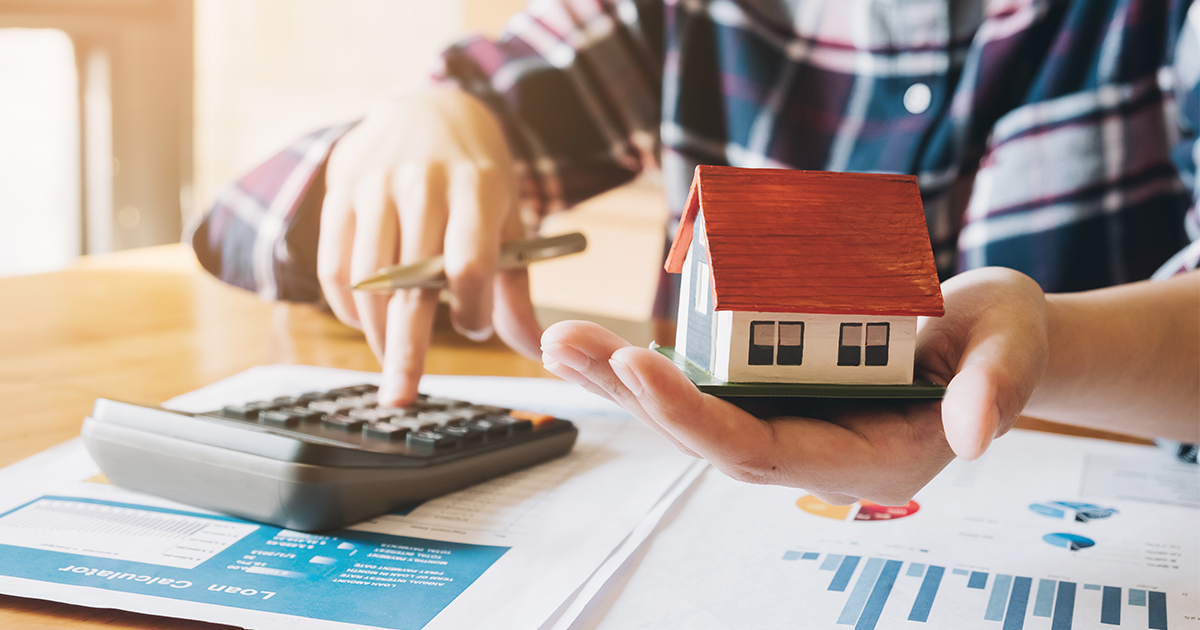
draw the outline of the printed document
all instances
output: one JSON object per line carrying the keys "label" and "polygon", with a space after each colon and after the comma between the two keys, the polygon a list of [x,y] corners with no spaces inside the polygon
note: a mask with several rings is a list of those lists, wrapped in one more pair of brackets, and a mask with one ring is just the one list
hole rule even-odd
{"label": "printed document", "polygon": [[[575,421],[581,433],[569,455],[335,532],[316,535],[248,522],[112,486],[104,481],[77,439],[0,472],[0,593],[222,623],[249,628],[538,628],[559,610],[696,463],[615,406],[566,383],[542,379],[425,376],[422,392],[547,413]],[[379,375],[299,366],[270,366],[255,369],[168,402],[167,407],[193,411],[376,380]]]}

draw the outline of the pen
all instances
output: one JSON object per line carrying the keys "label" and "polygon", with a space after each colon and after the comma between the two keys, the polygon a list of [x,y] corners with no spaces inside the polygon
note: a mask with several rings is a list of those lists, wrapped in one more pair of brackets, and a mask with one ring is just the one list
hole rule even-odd
{"label": "pen", "polygon": [[[350,286],[349,290],[381,292],[412,288],[444,288],[446,284],[444,259],[441,254],[412,264],[391,266],[379,269],[376,274]],[[586,247],[586,239],[583,234],[577,232],[557,236],[502,243],[496,270],[501,271],[523,267],[533,262],[583,251]]]}

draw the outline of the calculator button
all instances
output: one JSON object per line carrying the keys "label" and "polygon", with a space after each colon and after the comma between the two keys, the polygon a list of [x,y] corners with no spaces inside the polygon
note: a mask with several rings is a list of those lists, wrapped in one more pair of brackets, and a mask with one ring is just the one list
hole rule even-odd
{"label": "calculator button", "polygon": [[394,412],[389,409],[369,408],[367,409],[351,409],[345,414],[352,418],[359,419],[369,422],[386,421],[392,420],[394,416]]}
{"label": "calculator button", "polygon": [[470,445],[482,443],[486,432],[478,428],[467,426],[446,426],[439,431],[445,434],[456,437],[460,439],[464,445]]}
{"label": "calculator button", "polygon": [[256,420],[261,409],[257,406],[245,405],[227,405],[222,409],[220,413],[223,417],[241,420],[247,420],[252,421]]}
{"label": "calculator button", "polygon": [[431,407],[439,407],[443,409],[451,409],[468,406],[471,404],[460,400],[438,397],[433,397],[431,396],[419,401],[424,405]]}
{"label": "calculator button", "polygon": [[462,419],[458,414],[447,411],[438,411],[434,412],[424,412],[417,415],[416,420],[423,423],[431,423],[440,426],[456,425],[464,423]]}
{"label": "calculator button", "polygon": [[280,411],[286,412],[299,418],[302,423],[319,422],[325,415],[324,413],[307,407],[299,406],[293,407],[286,407]]}
{"label": "calculator button", "polygon": [[377,406],[377,398],[373,395],[364,395],[338,398],[336,402],[341,406],[359,409],[363,409],[372,408]]}
{"label": "calculator button", "polygon": [[539,428],[544,425],[548,424],[555,420],[555,416],[540,413],[525,411],[514,410],[509,412],[509,415],[520,420],[526,420],[532,423],[533,428]]}
{"label": "calculator button", "polygon": [[397,441],[402,439],[411,433],[411,429],[406,426],[389,422],[373,422],[366,425],[363,431],[364,435],[371,438],[384,439],[390,441]]}
{"label": "calculator button", "polygon": [[293,428],[299,426],[303,420],[303,415],[283,410],[273,410],[271,411],[264,411],[259,414],[258,421],[263,424],[280,427]]}
{"label": "calculator button", "polygon": [[326,400],[313,402],[308,405],[310,409],[322,412],[328,415],[344,415],[355,407],[341,404],[336,401]]}
{"label": "calculator button", "polygon": [[509,436],[509,423],[503,423],[495,422],[485,419],[472,422],[465,426],[476,429],[483,433],[489,441],[502,439]]}
{"label": "calculator button", "polygon": [[277,397],[271,401],[273,405],[278,405],[282,407],[290,407],[298,405],[298,398],[291,396],[280,396],[282,397]]}
{"label": "calculator button", "polygon": [[351,418],[345,415],[326,415],[321,423],[323,427],[351,432],[356,432],[361,431],[366,424],[365,420]]}
{"label": "calculator button", "polygon": [[510,435],[514,435],[522,433],[526,433],[532,431],[533,426],[531,421],[514,417],[507,415],[498,415],[496,416],[489,416],[487,420],[507,427]]}
{"label": "calculator button", "polygon": [[414,453],[419,454],[429,455],[447,452],[453,450],[458,446],[459,438],[437,431],[420,431],[413,433],[409,433],[407,437],[407,444]]}
{"label": "calculator button", "polygon": [[327,400],[327,394],[320,392],[306,392],[296,398],[296,406],[306,406],[313,402],[323,400]]}

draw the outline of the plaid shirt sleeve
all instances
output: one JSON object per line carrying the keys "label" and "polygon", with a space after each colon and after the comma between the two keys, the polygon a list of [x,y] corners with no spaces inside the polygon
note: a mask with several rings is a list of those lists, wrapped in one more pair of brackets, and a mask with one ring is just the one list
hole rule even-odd
{"label": "plaid shirt sleeve", "polygon": [[657,0],[537,0],[510,20],[498,41],[474,37],[451,47],[443,56],[445,75],[489,106],[502,119],[522,183],[521,207],[527,225],[534,225],[538,217],[567,207],[633,179],[641,171],[658,163],[661,102],[662,34],[663,5]]}
{"label": "plaid shirt sleeve", "polygon": [[[1180,138],[1173,150],[1172,157],[1183,181],[1189,186],[1192,196],[1192,205],[1185,218],[1185,227],[1192,242],[1169,260],[1154,274],[1153,278],[1160,279],[1180,273],[1195,270],[1200,266],[1200,184],[1197,180],[1198,168],[1200,161],[1200,4],[1193,4],[1187,14],[1177,40],[1174,53],[1174,62],[1170,76],[1174,84],[1174,94],[1178,113]],[[1195,462],[1196,456],[1194,446],[1190,458]]]}
{"label": "plaid shirt sleeve", "polygon": [[333,145],[352,125],[348,124],[321,130],[302,138],[219,193],[211,209],[190,228],[185,236],[205,269],[225,282],[254,292],[263,298],[307,302],[321,302],[323,298],[316,275],[316,258],[321,203],[324,195],[324,170],[327,157]]}

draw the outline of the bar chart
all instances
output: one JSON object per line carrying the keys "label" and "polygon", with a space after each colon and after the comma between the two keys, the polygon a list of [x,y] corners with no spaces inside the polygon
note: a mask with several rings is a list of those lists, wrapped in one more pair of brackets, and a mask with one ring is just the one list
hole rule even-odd
{"label": "bar chart", "polygon": [[[941,600],[979,601],[976,620],[998,622],[994,627],[1004,630],[1025,630],[1026,626],[1059,630],[1093,626],[1097,621],[1101,626],[1168,630],[1168,595],[1161,591],[1020,575],[992,573],[966,568],[942,566],[898,559],[806,551],[788,550],[782,556],[782,561],[795,562],[797,571],[812,571],[817,580],[805,582],[820,585],[827,595],[844,594],[844,603],[834,622],[838,626],[852,627],[856,630],[875,630],[886,608],[892,617],[923,623],[928,621]],[[962,596],[971,592],[982,592],[982,597],[971,599]]]}

